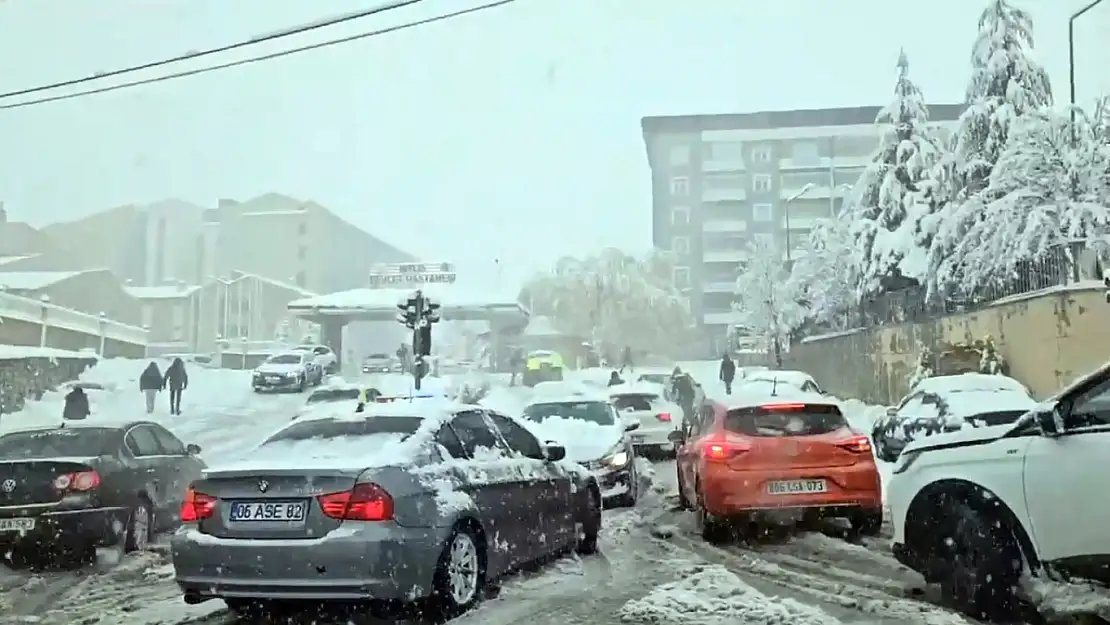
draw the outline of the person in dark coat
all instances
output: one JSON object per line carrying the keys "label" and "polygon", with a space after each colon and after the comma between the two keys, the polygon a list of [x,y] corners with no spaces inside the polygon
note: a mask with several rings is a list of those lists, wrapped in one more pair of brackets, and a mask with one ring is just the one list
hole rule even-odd
{"label": "person in dark coat", "polygon": [[697,401],[697,391],[693,379],[686,373],[682,372],[680,368],[676,367],[672,373],[671,380],[672,395],[683,410],[684,418],[684,424],[693,418],[694,408]]}
{"label": "person in dark coat", "polygon": [[152,361],[139,377],[139,386],[140,390],[144,395],[147,414],[153,413],[155,406],[156,395],[164,387],[162,374],[156,363]]}
{"label": "person in dark coat", "polygon": [[608,386],[610,387],[623,384],[625,383],[623,379],[619,375],[618,371],[612,371],[612,372],[608,381]]}
{"label": "person in dark coat", "polygon": [[[512,353],[510,357],[509,363],[511,375],[510,382],[510,386],[515,386],[518,376],[523,377],[523,372],[525,361],[523,350],[518,347]],[[520,383],[523,383],[522,378]]]}
{"label": "person in dark coat", "polygon": [[719,374],[719,378],[725,385],[726,394],[731,395],[731,390],[736,371],[736,366],[726,352],[722,357]]}
{"label": "person in dark coat", "polygon": [[83,388],[78,386],[74,388],[65,396],[63,412],[63,419],[72,420],[82,420],[86,418],[91,414],[88,397]]}
{"label": "person in dark coat", "polygon": [[187,389],[188,383],[188,378],[184,363],[180,358],[175,358],[165,373],[162,383],[163,390],[168,387],[171,412],[174,415],[181,415],[180,407],[183,390]]}

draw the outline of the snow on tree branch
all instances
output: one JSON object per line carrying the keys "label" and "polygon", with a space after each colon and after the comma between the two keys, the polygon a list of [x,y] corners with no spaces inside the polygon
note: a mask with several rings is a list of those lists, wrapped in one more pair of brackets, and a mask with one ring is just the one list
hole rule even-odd
{"label": "snow on tree branch", "polygon": [[734,304],[735,317],[734,324],[746,327],[752,336],[766,339],[766,344],[776,348],[775,356],[781,359],[781,347],[788,343],[790,333],[801,325],[806,316],[806,311],[799,302],[799,292],[784,266],[782,251],[764,239],[756,238],[747,247],[747,264],[739,273],[735,286],[736,300]]}
{"label": "snow on tree branch", "polygon": [[859,260],[850,224],[846,220],[833,218],[819,221],[810,232],[806,254],[793,264],[790,279],[796,296],[805,303],[806,320],[833,329],[847,329],[849,322],[848,314],[858,303],[857,291]]}

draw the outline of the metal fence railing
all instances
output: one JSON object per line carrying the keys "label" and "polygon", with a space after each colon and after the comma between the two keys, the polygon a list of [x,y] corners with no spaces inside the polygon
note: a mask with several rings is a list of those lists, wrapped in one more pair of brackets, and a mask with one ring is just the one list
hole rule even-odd
{"label": "metal fence railing", "polygon": [[148,341],[148,330],[143,327],[131,325],[110,319],[103,315],[94,315],[67,308],[50,303],[48,299],[35,299],[0,291],[0,320],[7,318],[44,325],[48,328],[55,327],[80,333],[135,345],[146,345]]}

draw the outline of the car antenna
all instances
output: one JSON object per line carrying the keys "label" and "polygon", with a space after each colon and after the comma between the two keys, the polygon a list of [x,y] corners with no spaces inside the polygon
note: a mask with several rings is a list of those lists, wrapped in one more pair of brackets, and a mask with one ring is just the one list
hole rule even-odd
{"label": "car antenna", "polygon": [[772,389],[771,396],[773,397],[777,397],[777,376],[774,376],[772,382]]}

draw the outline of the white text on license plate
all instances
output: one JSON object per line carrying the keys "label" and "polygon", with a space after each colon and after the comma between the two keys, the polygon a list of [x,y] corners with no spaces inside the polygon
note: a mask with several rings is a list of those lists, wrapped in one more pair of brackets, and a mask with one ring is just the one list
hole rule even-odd
{"label": "white text on license plate", "polygon": [[782,495],[805,494],[823,493],[827,492],[827,482],[823,479],[805,479],[803,480],[794,480],[776,481],[768,482],[767,487],[767,492],[772,495]]}
{"label": "white text on license plate", "polygon": [[268,381],[273,382],[277,382],[281,381],[281,377],[277,376],[268,376]]}
{"label": "white text on license plate", "polygon": [[0,520],[0,532],[20,532],[33,530],[36,522],[34,518],[5,518]]}
{"label": "white text on license plate", "polygon": [[231,502],[228,520],[235,522],[303,522],[305,518],[306,504],[302,502]]}

